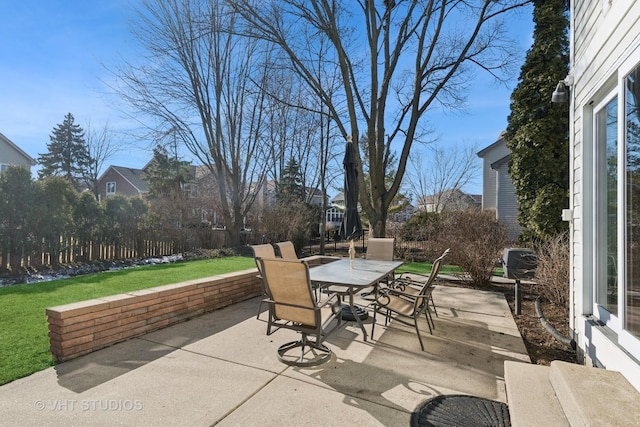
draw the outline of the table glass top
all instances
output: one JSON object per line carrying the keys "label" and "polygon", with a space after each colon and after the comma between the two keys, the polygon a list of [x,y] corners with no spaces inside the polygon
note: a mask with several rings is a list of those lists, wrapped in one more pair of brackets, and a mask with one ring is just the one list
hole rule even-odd
{"label": "table glass top", "polygon": [[353,268],[349,258],[343,258],[336,261],[321,265],[310,269],[310,275],[311,281],[319,283],[327,283],[340,284],[352,286],[368,286],[378,282],[389,275],[396,269],[404,263],[401,261],[384,261],[357,259],[353,259]]}

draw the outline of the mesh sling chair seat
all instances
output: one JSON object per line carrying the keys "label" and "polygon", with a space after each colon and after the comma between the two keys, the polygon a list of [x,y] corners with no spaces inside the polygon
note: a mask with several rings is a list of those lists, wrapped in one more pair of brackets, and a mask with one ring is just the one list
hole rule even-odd
{"label": "mesh sling chair seat", "polygon": [[[314,366],[325,362],[331,358],[332,351],[323,343],[327,336],[341,324],[340,313],[340,299],[333,296],[319,303],[316,300],[311,285],[308,266],[304,261],[298,260],[276,259],[266,259],[258,258],[264,279],[271,298],[269,302],[273,310],[273,323],[276,327],[289,329],[299,332],[301,336],[300,340],[286,343],[278,347],[278,359],[285,364],[296,366]],[[309,336],[316,336],[310,340]]]}
{"label": "mesh sling chair seat", "polygon": [[[403,273],[389,285],[390,287],[396,290],[403,292],[412,296],[419,294],[421,289],[428,284],[431,279],[430,287],[434,285],[436,277],[430,278],[432,274],[410,273]],[[432,293],[429,296],[429,301],[437,318],[438,316]],[[449,254],[450,249],[448,248],[433,263],[440,262]]]}
{"label": "mesh sling chair seat", "polygon": [[[258,258],[276,258],[274,247],[270,244],[262,244],[258,245],[251,245],[251,247],[258,271],[259,277],[262,281],[263,297],[258,308],[256,319],[259,319],[262,309],[262,305],[270,299],[267,288],[266,288],[261,268],[261,266],[258,261]],[[267,329],[267,335],[270,335],[271,331],[272,317],[271,308],[269,308],[269,314]]]}
{"label": "mesh sling chair seat", "polygon": [[[281,258],[285,259],[298,260],[298,256],[296,252],[294,244],[290,241],[280,242],[276,243],[276,247],[277,247],[280,254]],[[319,287],[312,283],[313,288],[317,300],[319,297]]]}
{"label": "mesh sling chair seat", "polygon": [[369,238],[367,244],[366,259],[374,260],[389,261],[393,261],[394,257],[394,247],[395,239],[391,238]]}
{"label": "mesh sling chair seat", "polygon": [[[385,311],[385,324],[386,326],[394,313],[396,316],[394,320],[410,326],[414,326],[423,352],[424,346],[420,333],[418,322],[419,317],[424,313],[426,318],[430,333],[435,326],[429,308],[429,301],[433,304],[432,295],[434,281],[441,267],[442,262],[450,250],[447,249],[441,256],[434,261],[430,272],[425,281],[411,281],[407,276],[397,279],[391,283],[389,287],[380,290],[377,298],[374,304],[374,318],[379,311]],[[372,339],[375,326],[375,317],[372,329]]]}
{"label": "mesh sling chair seat", "polygon": [[297,260],[298,258],[294,245],[291,241],[282,242],[276,243],[276,246],[280,252],[280,256],[284,259],[288,259]]}
{"label": "mesh sling chair seat", "polygon": [[[367,241],[367,250],[365,258],[368,260],[391,261],[394,261],[395,238],[369,238]],[[375,290],[366,292],[362,292],[360,296],[369,301],[373,301],[375,297]],[[396,273],[393,273],[382,282],[388,284],[388,283],[394,279]]]}

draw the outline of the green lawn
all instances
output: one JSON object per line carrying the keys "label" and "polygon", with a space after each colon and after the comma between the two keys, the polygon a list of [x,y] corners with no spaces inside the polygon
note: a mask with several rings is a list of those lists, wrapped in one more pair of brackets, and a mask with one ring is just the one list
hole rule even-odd
{"label": "green lawn", "polygon": [[[228,257],[214,259],[149,266],[95,274],[46,282],[0,288],[0,385],[31,374],[53,365],[52,357],[49,349],[48,330],[45,312],[45,308],[111,295],[220,274],[247,269],[255,267],[254,259],[246,257]],[[428,273],[431,267],[430,263],[408,263],[401,266],[400,272]],[[442,273],[460,272],[459,268],[452,266],[443,266]]]}
{"label": "green lawn", "polygon": [[60,280],[0,288],[0,385],[31,374],[51,366],[53,362],[49,348],[48,331],[45,313],[45,308],[116,294],[246,269],[255,267],[254,259],[246,257],[229,257],[213,259],[149,266],[95,274]]}
{"label": "green lawn", "polygon": [[[397,270],[399,274],[400,273],[404,272],[425,274],[429,274],[432,264],[430,263],[423,263],[413,262],[404,264]],[[442,265],[439,273],[448,274],[453,274],[460,273],[461,269],[457,266],[447,265]]]}

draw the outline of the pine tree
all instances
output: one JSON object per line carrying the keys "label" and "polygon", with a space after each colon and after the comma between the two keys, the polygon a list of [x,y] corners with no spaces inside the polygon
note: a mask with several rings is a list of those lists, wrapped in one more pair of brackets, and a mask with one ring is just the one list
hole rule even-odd
{"label": "pine tree", "polygon": [[282,171],[280,180],[277,186],[277,199],[280,204],[287,205],[304,202],[306,194],[302,182],[301,170],[299,164],[291,157],[285,169]]}
{"label": "pine tree", "polygon": [[561,210],[568,206],[569,172],[569,105],[551,103],[551,95],[558,82],[567,75],[569,62],[568,21],[568,0],[534,0],[534,40],[521,69],[518,85],[511,96],[511,112],[505,137],[507,144],[511,151],[510,173],[516,192],[519,208],[519,222],[523,229],[521,240],[546,239],[567,228],[561,217]]}
{"label": "pine tree", "polygon": [[184,194],[183,187],[193,179],[190,162],[180,160],[175,156],[171,156],[165,146],[158,145],[154,150],[153,160],[144,177],[149,184],[149,197],[153,199],[157,199],[170,197],[174,198]]}
{"label": "pine tree", "polygon": [[78,125],[74,123],[74,116],[69,112],[65,117],[63,123],[56,126],[50,136],[50,143],[47,144],[47,153],[39,155],[38,162],[42,167],[38,174],[40,179],[52,176],[63,176],[70,180],[78,190],[81,183],[88,176],[91,160],[84,137],[84,130]]}

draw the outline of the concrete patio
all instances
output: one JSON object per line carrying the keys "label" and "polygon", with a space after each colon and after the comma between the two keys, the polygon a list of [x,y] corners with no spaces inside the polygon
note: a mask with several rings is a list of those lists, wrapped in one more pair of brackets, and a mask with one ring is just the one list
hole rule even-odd
{"label": "concrete patio", "polygon": [[[436,329],[431,336],[424,318],[421,329],[426,351],[422,352],[413,328],[393,322],[386,328],[379,316],[374,339],[364,342],[361,331],[351,322],[330,336],[327,342],[334,352],[331,362],[312,368],[293,368],[280,363],[276,357],[276,347],[297,337],[295,332],[283,329],[266,336],[266,313],[256,320],[259,299],[252,299],[72,360],[0,387],[0,424],[20,426],[33,425],[137,425],[242,426],[337,425],[347,422],[353,425],[409,425],[412,411],[424,400],[440,394],[468,394],[505,402],[504,361],[530,361],[504,295],[456,287],[439,286],[433,291],[439,317],[434,317]],[[371,331],[370,318],[364,325]]]}

